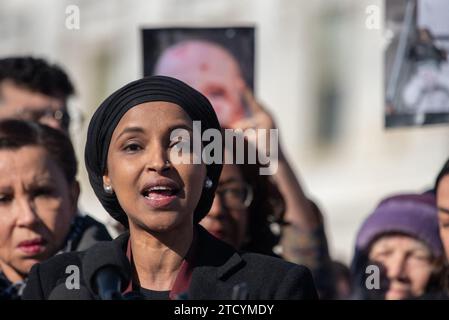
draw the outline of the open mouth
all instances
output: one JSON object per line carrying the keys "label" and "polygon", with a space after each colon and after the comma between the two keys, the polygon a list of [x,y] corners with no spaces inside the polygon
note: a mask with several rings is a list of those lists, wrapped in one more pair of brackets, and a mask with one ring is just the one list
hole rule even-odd
{"label": "open mouth", "polygon": [[142,195],[147,198],[150,199],[154,199],[172,196],[176,195],[179,191],[179,190],[164,186],[155,186],[148,189],[143,190]]}
{"label": "open mouth", "polygon": [[141,192],[142,196],[145,198],[145,202],[152,208],[161,208],[167,206],[176,199],[178,194],[180,190],[174,183],[165,181],[167,182],[161,183],[157,183],[145,186]]}

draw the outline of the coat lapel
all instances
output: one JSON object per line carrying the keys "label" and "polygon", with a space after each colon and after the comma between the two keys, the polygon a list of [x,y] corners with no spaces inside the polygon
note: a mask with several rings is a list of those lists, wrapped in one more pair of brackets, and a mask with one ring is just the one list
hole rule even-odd
{"label": "coat lapel", "polygon": [[[198,240],[191,280],[190,287],[187,295],[182,295],[189,299],[230,299],[232,295],[233,286],[229,285],[226,281],[231,275],[244,266],[244,262],[237,251],[233,248],[225,243],[217,239],[210,234],[201,226],[197,224],[196,229]],[[129,236],[129,231],[127,231],[112,241],[116,245],[120,246],[126,255]]]}
{"label": "coat lapel", "polygon": [[203,227],[198,226],[199,245],[197,261],[192,274],[192,279],[188,295],[188,299],[231,299],[234,287],[225,281],[233,274],[244,266],[244,262],[235,249],[212,236]]}

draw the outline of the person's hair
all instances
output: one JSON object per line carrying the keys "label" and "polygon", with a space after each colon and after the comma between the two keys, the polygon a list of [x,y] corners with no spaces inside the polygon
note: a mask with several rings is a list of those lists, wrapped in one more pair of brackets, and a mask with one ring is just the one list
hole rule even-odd
{"label": "person's hair", "polygon": [[435,193],[437,191],[439,184],[443,178],[444,176],[449,175],[449,159],[448,159],[439,173],[436,179],[434,189]]}
{"label": "person's hair", "polygon": [[[255,151],[253,146],[244,139],[244,159],[243,164],[238,164],[239,169],[245,182],[252,188],[253,195],[253,199],[247,210],[248,214],[248,220],[245,241],[240,249],[269,255],[273,255],[273,248],[278,244],[282,233],[271,230],[274,224],[284,225],[285,202],[283,197],[276,185],[269,175],[261,175],[259,171],[263,166],[257,160],[255,164],[249,164],[247,156],[249,150]],[[236,155],[236,142],[233,145],[233,155]]]}
{"label": "person's hair", "polygon": [[67,181],[70,184],[74,182],[77,174],[77,162],[75,152],[72,144],[68,136],[59,130],[35,122],[29,121],[10,119],[0,120],[0,150],[16,150],[26,146],[36,146],[41,147],[46,150],[48,154],[62,170]]}
{"label": "person's hair", "polygon": [[23,87],[31,91],[40,93],[49,96],[65,100],[75,92],[74,87],[66,73],[57,65],[51,65],[42,59],[25,56],[23,57],[11,57],[0,59],[0,83],[6,80],[9,80],[19,87]]}
{"label": "person's hair", "polygon": [[282,224],[285,210],[285,203],[283,198],[276,185],[271,180],[271,176],[259,175],[259,165],[244,164],[239,166],[243,179],[253,188],[253,200],[248,209],[249,218],[247,228],[247,240],[242,249],[265,254],[273,254],[273,249],[279,242],[281,234],[273,232],[271,228],[272,224]]}

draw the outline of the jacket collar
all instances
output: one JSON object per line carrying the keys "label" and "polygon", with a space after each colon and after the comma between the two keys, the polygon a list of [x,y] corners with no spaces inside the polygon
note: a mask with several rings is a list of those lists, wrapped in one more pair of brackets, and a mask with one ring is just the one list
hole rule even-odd
{"label": "jacket collar", "polygon": [[234,248],[213,236],[202,227],[203,226],[197,225],[198,235],[198,261],[195,267],[199,268],[204,267],[214,272],[217,279],[223,280],[226,278],[242,265],[243,261],[239,253]]}
{"label": "jacket collar", "polygon": [[[209,272],[217,279],[224,280],[243,265],[243,261],[239,253],[231,246],[214,237],[200,225],[196,225],[197,239],[195,255],[194,269],[207,269],[208,274]],[[116,244],[120,246],[125,254],[126,254],[129,237],[129,231],[128,230],[112,241]]]}

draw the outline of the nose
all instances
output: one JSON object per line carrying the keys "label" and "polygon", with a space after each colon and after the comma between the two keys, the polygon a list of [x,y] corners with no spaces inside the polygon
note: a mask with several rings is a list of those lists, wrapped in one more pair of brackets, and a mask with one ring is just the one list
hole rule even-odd
{"label": "nose", "polygon": [[26,227],[30,228],[38,222],[39,218],[37,214],[35,206],[33,202],[28,199],[24,198],[17,200],[17,209],[16,207],[18,219],[17,220],[17,225],[21,227]]}
{"label": "nose", "polygon": [[386,263],[387,271],[388,278],[393,279],[404,279],[406,275],[406,263],[407,257],[403,254],[396,254],[395,256],[391,257],[390,262]]}
{"label": "nose", "polygon": [[160,146],[156,146],[152,148],[149,148],[149,150],[147,154],[147,162],[146,166],[147,170],[154,171],[158,173],[161,173],[170,169],[172,165],[169,160],[169,159],[167,155],[167,151]]}
{"label": "nose", "polygon": [[227,229],[228,221],[229,223],[228,215],[225,208],[223,207],[222,202],[219,195],[216,193],[213,203],[209,212],[205,218],[200,222],[208,231],[212,232]]}
{"label": "nose", "polygon": [[226,214],[226,210],[224,206],[221,198],[219,194],[215,194],[214,200],[213,201],[212,206],[208,214],[208,217],[219,220],[224,218],[224,217]]}

